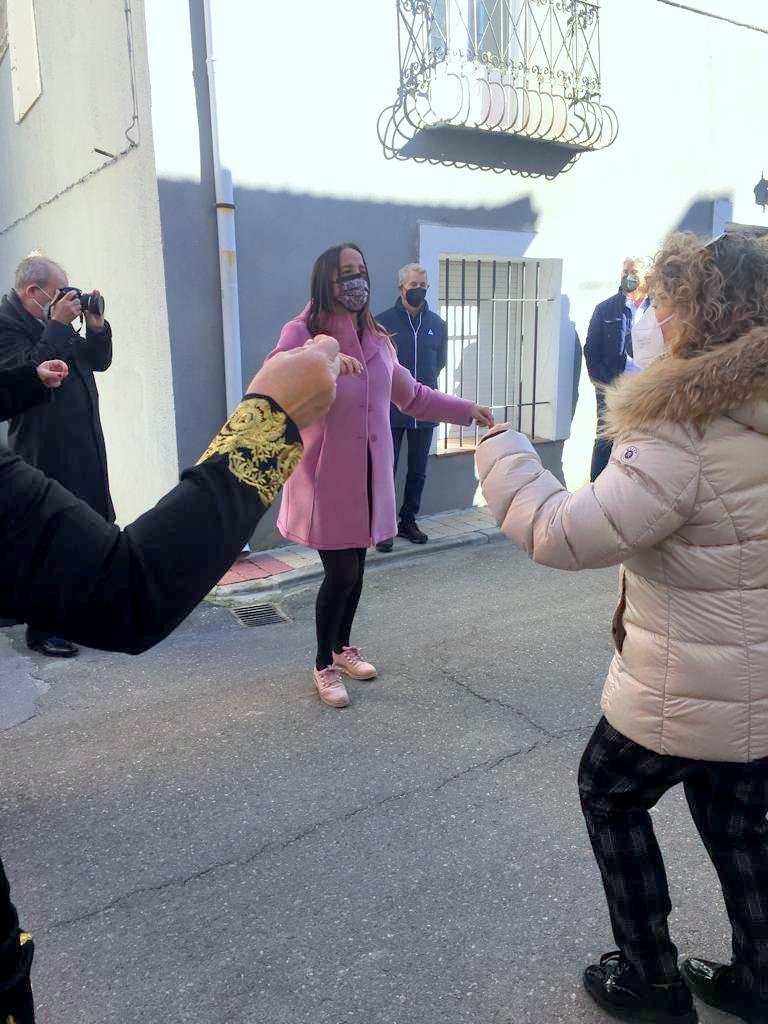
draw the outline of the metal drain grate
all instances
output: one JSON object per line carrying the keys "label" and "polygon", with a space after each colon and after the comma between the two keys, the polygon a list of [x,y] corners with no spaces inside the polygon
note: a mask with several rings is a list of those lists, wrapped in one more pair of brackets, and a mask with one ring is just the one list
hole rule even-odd
{"label": "metal drain grate", "polygon": [[252,627],[291,622],[288,617],[277,605],[270,603],[237,607],[232,609],[233,615],[245,626]]}

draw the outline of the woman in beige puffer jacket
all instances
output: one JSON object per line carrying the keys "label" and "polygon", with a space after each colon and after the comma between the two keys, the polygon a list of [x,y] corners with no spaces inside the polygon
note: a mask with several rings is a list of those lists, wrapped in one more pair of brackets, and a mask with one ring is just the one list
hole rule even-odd
{"label": "woman in beige puffer jacket", "polygon": [[683,977],[700,998],[753,1024],[768,1024],[768,500],[768,247],[743,236],[723,236],[704,247],[690,235],[673,236],[658,257],[649,283],[667,354],[640,374],[625,377],[607,393],[607,428],[614,441],[611,463],[595,483],[571,494],[545,469],[527,438],[502,426],[483,441],[476,457],[483,493],[504,533],[542,564],[572,571],[620,564],[620,603],[614,618],[615,653],[602,694],[603,717],[582,759],[579,786],[589,834],[603,877],[618,949],[585,972],[585,987],[601,1006],[619,1018],[685,1023],[697,1020],[667,928],[670,904],[664,867],[648,812],[666,790],[682,781],[694,820],[720,877],[733,930],[733,963],[727,966],[696,959],[683,962]]}

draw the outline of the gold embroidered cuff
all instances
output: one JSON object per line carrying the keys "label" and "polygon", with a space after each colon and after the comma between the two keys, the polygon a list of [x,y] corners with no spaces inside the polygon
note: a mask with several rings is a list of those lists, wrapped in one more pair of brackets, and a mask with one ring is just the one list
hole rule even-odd
{"label": "gold embroidered cuff", "polygon": [[[267,398],[258,396],[244,399],[198,461],[198,465],[218,455],[227,456],[229,469],[238,480],[256,490],[266,508],[273,502],[283,484],[297,466],[303,454],[301,440],[284,412]],[[289,440],[288,433],[296,436],[296,440]]]}

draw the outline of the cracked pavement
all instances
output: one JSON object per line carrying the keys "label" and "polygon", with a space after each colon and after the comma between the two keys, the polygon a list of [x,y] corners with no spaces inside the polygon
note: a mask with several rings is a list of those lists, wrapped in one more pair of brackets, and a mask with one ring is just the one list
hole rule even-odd
{"label": "cracked pavement", "polygon": [[[340,712],[320,706],[311,687],[313,589],[300,592],[285,603],[295,623],[248,630],[223,609],[204,606],[162,647],[137,659],[89,651],[63,664],[27,657],[21,627],[0,633],[0,756],[3,760],[2,851],[25,926],[35,933],[38,951],[34,976],[41,1022],[92,1024],[146,1020],[235,1024],[595,1024],[603,1018],[580,991],[580,971],[612,943],[598,875],[579,813],[575,780],[581,751],[597,719],[601,685],[611,653],[609,623],[616,591],[616,573],[562,574],[535,567],[510,546],[494,544],[370,571],[355,635],[381,670],[373,683],[350,683],[353,707]],[[672,793],[655,812],[675,902],[674,931],[682,951],[726,957],[727,925],[709,865],[679,795]]]}

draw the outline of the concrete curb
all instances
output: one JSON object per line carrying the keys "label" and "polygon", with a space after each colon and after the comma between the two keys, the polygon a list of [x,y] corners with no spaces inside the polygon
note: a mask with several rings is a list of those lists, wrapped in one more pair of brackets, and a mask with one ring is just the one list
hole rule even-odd
{"label": "concrete curb", "polygon": [[[214,587],[205,598],[208,603],[223,607],[233,607],[256,603],[277,603],[286,593],[322,578],[323,570],[320,564],[316,563],[290,573],[272,576],[267,579],[258,579]],[[372,550],[367,559],[366,568],[396,565],[448,550],[469,546],[492,543],[502,539],[503,535],[498,528],[492,527],[486,530],[473,531],[450,537],[433,538],[423,547],[398,545],[390,554],[383,554]]]}

